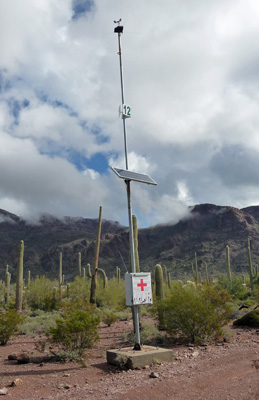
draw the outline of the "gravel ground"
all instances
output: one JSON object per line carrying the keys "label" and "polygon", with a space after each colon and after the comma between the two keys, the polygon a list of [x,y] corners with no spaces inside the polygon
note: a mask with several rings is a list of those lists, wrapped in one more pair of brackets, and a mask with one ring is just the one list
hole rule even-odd
{"label": "gravel ground", "polygon": [[132,326],[130,321],[123,322],[119,321],[110,327],[100,326],[100,342],[97,348],[90,350],[88,354],[87,367],[85,368],[74,362],[62,363],[41,363],[17,364],[17,361],[7,361],[8,354],[26,351],[35,356],[35,343],[40,339],[23,336],[18,337],[11,341],[8,345],[0,347],[0,389],[6,388],[7,392],[6,397],[15,400],[41,400],[71,399],[98,400],[102,399],[125,400],[150,400],[154,399],[197,400],[259,400],[259,330],[238,328],[232,329],[231,342],[204,346],[174,346],[172,350],[175,358],[173,362],[160,365],[148,366],[139,370],[120,371],[117,367],[106,364],[106,349],[126,346],[122,334],[131,330]]}

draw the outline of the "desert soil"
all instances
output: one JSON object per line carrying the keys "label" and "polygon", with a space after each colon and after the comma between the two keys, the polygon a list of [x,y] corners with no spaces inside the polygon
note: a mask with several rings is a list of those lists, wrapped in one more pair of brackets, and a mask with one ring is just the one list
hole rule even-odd
{"label": "desert soil", "polygon": [[[88,351],[87,368],[83,367],[75,362],[61,363],[37,363],[19,364],[15,361],[8,361],[8,354],[26,351],[33,356],[37,355],[34,345],[39,339],[23,336],[16,337],[5,346],[0,346],[0,390],[6,388],[8,393],[4,397],[14,400],[52,400],[71,399],[98,400],[102,399],[113,400],[149,400],[156,399],[163,400],[167,399],[182,400],[259,400],[259,330],[244,328],[231,328],[230,341],[211,345],[194,347],[190,346],[173,346],[172,350],[175,358],[173,362],[148,367],[138,370],[121,371],[117,367],[106,364],[106,349],[119,348],[127,344],[123,338],[123,332],[129,332],[132,328],[131,321],[118,321],[110,327],[102,325],[99,330],[100,342],[96,348]],[[11,386],[16,379],[17,385]]]}

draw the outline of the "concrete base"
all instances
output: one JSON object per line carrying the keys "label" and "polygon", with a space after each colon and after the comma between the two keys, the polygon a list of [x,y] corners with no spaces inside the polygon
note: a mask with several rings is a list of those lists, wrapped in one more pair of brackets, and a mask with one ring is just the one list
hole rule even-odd
{"label": "concrete base", "polygon": [[107,350],[106,354],[108,363],[131,369],[142,368],[147,365],[149,365],[164,362],[169,362],[173,360],[173,355],[172,350],[159,348],[150,346],[142,346],[140,351],[135,351],[131,348],[123,348],[119,349]]}

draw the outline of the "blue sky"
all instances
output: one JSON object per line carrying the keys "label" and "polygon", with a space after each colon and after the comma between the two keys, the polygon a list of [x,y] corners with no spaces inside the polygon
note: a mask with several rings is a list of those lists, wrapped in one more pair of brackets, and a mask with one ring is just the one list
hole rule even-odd
{"label": "blue sky", "polygon": [[173,0],[154,1],[116,0],[109,2],[102,0],[46,0],[42,2],[11,0],[0,3],[0,47],[1,51],[0,74],[0,207],[31,220],[46,212],[59,216],[67,215],[97,218],[99,205],[103,206],[104,218],[127,224],[127,208],[124,184],[111,171],[110,166],[125,167],[122,121],[118,112],[121,101],[117,36],[113,33],[115,20],[122,18],[124,29],[122,43],[125,95],[125,102],[132,107],[132,118],[127,121],[129,169],[147,173],[159,183],[156,188],[132,182],[133,212],[138,215],[140,226],[174,222],[187,215],[190,205],[205,203],[242,207],[259,204],[258,166],[259,154],[259,88],[258,27],[259,6],[257,1],[225,0],[213,1]]}

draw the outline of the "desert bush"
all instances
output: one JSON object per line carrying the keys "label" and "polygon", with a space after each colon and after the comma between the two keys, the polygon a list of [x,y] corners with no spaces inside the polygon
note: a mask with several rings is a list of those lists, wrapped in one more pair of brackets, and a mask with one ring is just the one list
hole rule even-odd
{"label": "desert bush", "polygon": [[6,345],[9,340],[17,331],[19,323],[21,323],[22,319],[22,317],[14,310],[10,310],[5,313],[1,315],[0,316],[0,345]]}
{"label": "desert bush", "polygon": [[[159,345],[164,344],[165,340],[165,335],[161,334],[155,324],[151,322],[147,321],[145,321],[141,322],[140,336],[141,344],[150,345]],[[134,332],[129,332],[131,333],[124,334],[124,339],[133,344],[135,343],[135,336]]]}
{"label": "desert bush", "polygon": [[116,315],[120,321],[126,321],[132,318],[132,313],[130,309],[131,308],[127,308],[123,311],[118,311],[117,310]]}
{"label": "desert bush", "polygon": [[57,309],[57,301],[53,294],[53,288],[55,285],[55,283],[44,276],[38,276],[33,280],[31,282],[30,287],[25,293],[25,300],[28,305],[34,310],[39,309],[46,311],[51,311]]}
{"label": "desert bush", "polygon": [[55,322],[59,314],[57,311],[47,312],[42,311],[44,310],[36,310],[33,314],[26,316],[22,322],[19,326],[19,329],[21,333],[33,337],[44,333],[46,329],[48,329],[53,326],[55,326]]}
{"label": "desert bush", "polygon": [[48,338],[53,344],[57,345],[60,350],[64,352],[70,352],[76,354],[79,358],[83,356],[86,349],[91,347],[99,340],[97,329],[100,322],[100,317],[96,313],[80,309],[66,309],[60,318],[56,319],[56,325],[47,330],[46,334]]}
{"label": "desert bush", "polygon": [[103,289],[102,285],[98,285],[96,295],[96,302],[99,307],[103,308],[107,308],[114,311],[122,311],[125,309],[126,305],[125,288],[125,284],[124,280],[119,281],[115,278],[109,279],[109,281],[106,289]]}
{"label": "desert bush", "polygon": [[245,300],[250,296],[251,296],[251,290],[250,290],[244,285],[242,277],[233,277],[230,281],[226,276],[222,275],[218,275],[218,283],[221,287],[229,292],[234,299]]}
{"label": "desert bush", "polygon": [[118,318],[116,314],[112,312],[106,311],[107,312],[103,312],[102,317],[102,321],[108,326],[110,326],[118,320]]}
{"label": "desert bush", "polygon": [[232,313],[231,309],[228,303],[231,298],[228,292],[218,286],[214,286],[210,284],[198,285],[191,285],[183,286],[179,283],[174,283],[170,295],[167,299],[161,300],[156,304],[155,309],[159,323],[166,331],[170,335],[180,337],[193,343],[201,342],[210,338],[219,336],[222,332],[221,326],[231,317]]}
{"label": "desert bush", "polygon": [[72,281],[70,284],[69,296],[71,300],[77,300],[75,299],[80,298],[85,302],[89,302],[90,290],[90,283],[89,279],[87,282],[83,277],[76,276],[73,283]]}

